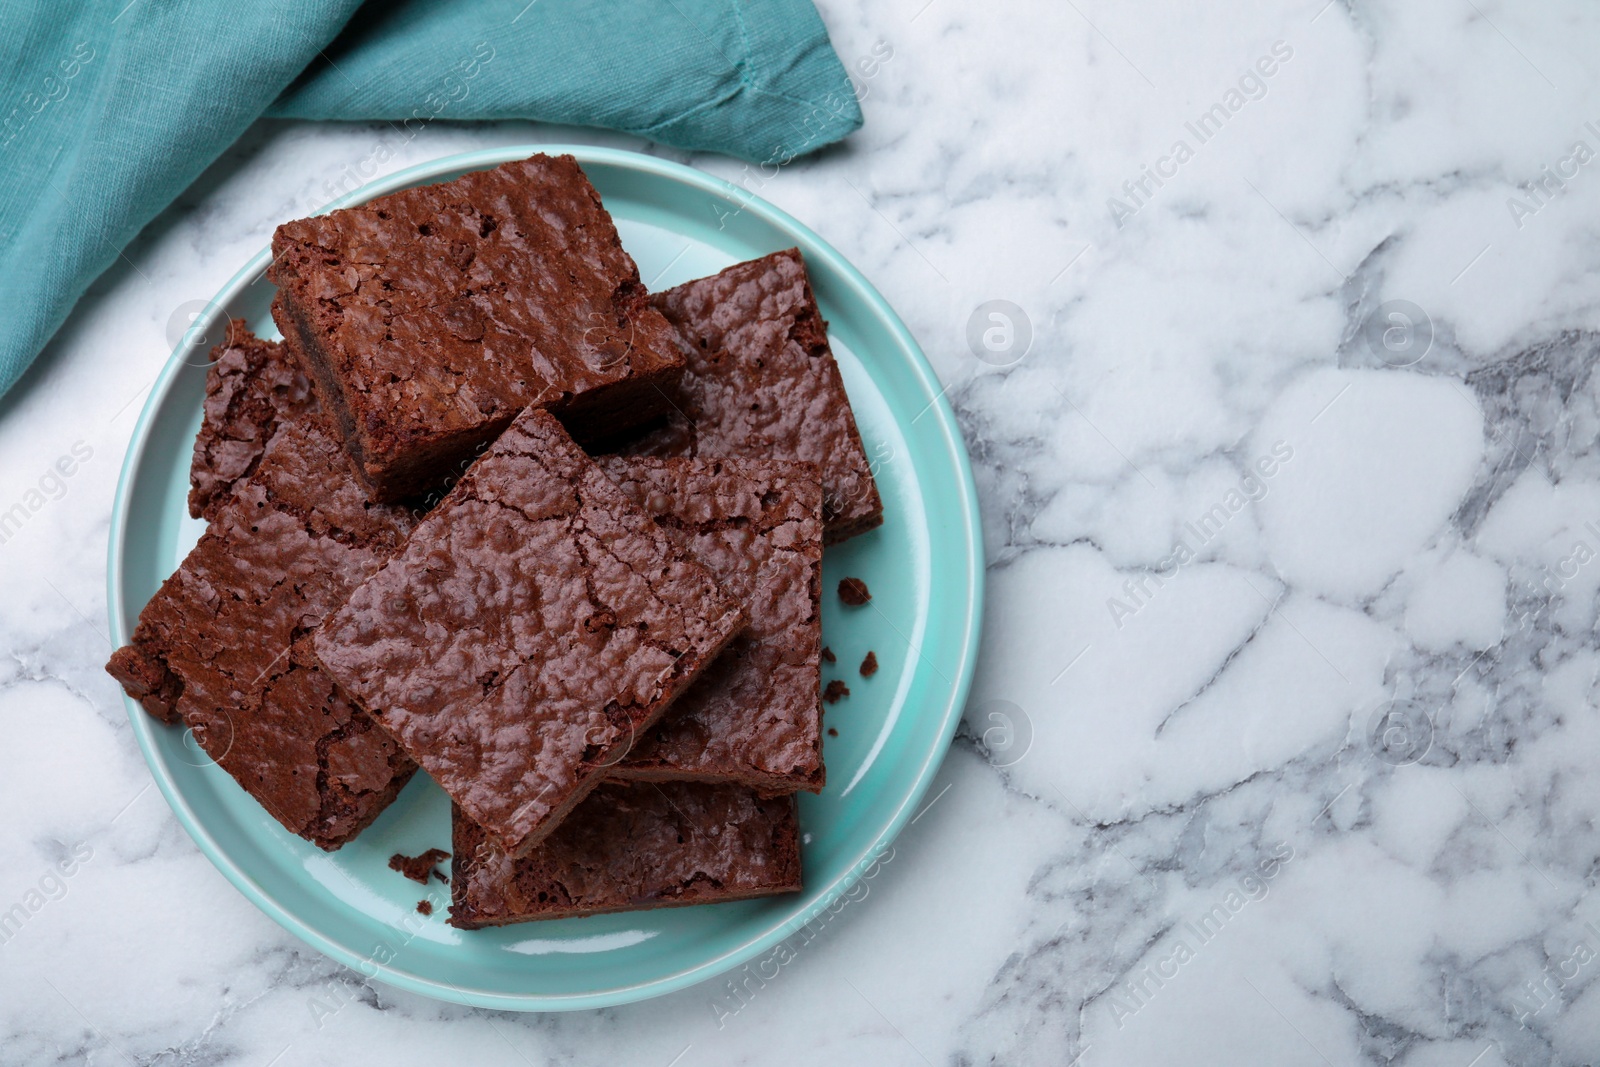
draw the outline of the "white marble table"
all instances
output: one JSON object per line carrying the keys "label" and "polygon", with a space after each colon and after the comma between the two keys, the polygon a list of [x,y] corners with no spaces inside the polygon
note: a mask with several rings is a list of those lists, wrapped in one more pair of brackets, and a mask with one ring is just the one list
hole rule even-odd
{"label": "white marble table", "polygon": [[[1454,0],[1216,5],[828,0],[823,14],[863,90],[868,125],[846,145],[746,182],[837,244],[898,307],[947,383],[973,453],[989,538],[987,630],[973,701],[927,810],[858,900],[771,982],[718,983],[617,1010],[536,1018],[460,1009],[371,984],[304,947],[253,908],[199,854],[151,787],[105,661],[104,551],[115,477],[145,390],[168,355],[174,316],[210,296],[283,220],[324,203],[387,134],[378,127],[262,124],[126,251],[0,412],[0,508],[27,511],[0,543],[0,722],[10,743],[0,786],[0,908],[26,911],[0,944],[0,1061],[194,1064],[425,1063],[1318,1064],[1495,1065],[1593,1062],[1600,1053],[1600,720],[1595,705],[1600,537],[1596,307],[1600,303],[1599,12],[1587,4]],[[491,144],[573,139],[637,146],[633,139],[518,124],[461,128],[434,124],[379,169]],[[1010,322],[978,318],[979,360],[967,338],[974,309],[996,299],[1016,305]],[[737,179],[739,164],[696,156],[691,164]]]}

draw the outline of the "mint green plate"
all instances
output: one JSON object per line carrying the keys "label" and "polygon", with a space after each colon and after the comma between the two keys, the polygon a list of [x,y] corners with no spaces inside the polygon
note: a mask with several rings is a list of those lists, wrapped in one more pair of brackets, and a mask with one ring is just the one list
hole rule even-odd
{"label": "mint green plate", "polygon": [[[527,145],[453,156],[373,182],[330,208],[547,151],[574,153],[600,192],[648,286],[658,290],[791,245],[803,251],[884,500],[886,521],[880,529],[827,551],[824,570],[824,640],[839,657],[824,677],[844,677],[853,694],[825,715],[839,735],[826,738],[827,787],[820,796],[802,795],[804,893],[762,900],[542,922],[467,933],[445,924],[447,889],[437,883],[426,889],[387,869],[389,855],[450,846],[447,797],[421,772],[367,832],[331,855],[285,832],[195,745],[187,730],[164,727],[127,702],[134,733],[166,800],[200,848],[236,887],[283,927],[340,962],[397,987],[451,1001],[500,1009],[557,1010],[611,1006],[681,989],[766,953],[816,918],[866,871],[915,812],[947,749],[969,687],[980,627],[983,554],[977,504],[965,448],[938,382],[906,327],[866,279],[808,227],[733,185],[686,167],[639,154],[588,147]],[[203,526],[187,516],[185,499],[192,442],[200,421],[207,352],[225,316],[243,317],[261,334],[274,337],[264,249],[227,284],[179,345],[158,380],[136,426],[118,486],[109,545],[109,618],[117,644],[125,642],[141,608],[197,539]],[[847,574],[866,579],[874,598],[865,608],[844,609],[833,590]],[[869,681],[855,670],[869,648],[881,668]],[[435,899],[435,914],[426,920],[414,910],[424,894]]]}

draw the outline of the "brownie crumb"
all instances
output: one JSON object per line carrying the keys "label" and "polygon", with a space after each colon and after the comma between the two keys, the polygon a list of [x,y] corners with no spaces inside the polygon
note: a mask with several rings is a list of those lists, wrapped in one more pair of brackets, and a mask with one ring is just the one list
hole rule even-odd
{"label": "brownie crumb", "polygon": [[837,737],[838,735],[837,729],[830,727],[827,732],[829,736],[833,737]]}
{"label": "brownie crumb", "polygon": [[417,903],[416,908],[417,912],[425,916],[430,916],[433,912],[433,905],[431,901],[424,899]]}
{"label": "brownie crumb", "polygon": [[869,650],[866,654],[859,668],[859,673],[864,677],[870,677],[876,673],[879,665],[874,651]]}
{"label": "brownie crumb", "polygon": [[865,582],[858,578],[846,577],[839,582],[838,593],[840,600],[848,606],[862,606],[871,600],[871,595]]}
{"label": "brownie crumb", "polygon": [[822,660],[828,663],[835,663],[837,659],[836,655],[832,652],[831,648],[824,646],[821,651],[821,656]]}
{"label": "brownie crumb", "polygon": [[841,699],[850,695],[850,691],[841,679],[832,679],[826,686],[822,698],[829,704],[837,703]]}
{"label": "brownie crumb", "polygon": [[450,853],[441,849],[434,848],[412,858],[398,853],[391,856],[388,864],[390,868],[419,883],[426,884],[431,876],[436,876],[442,881],[446,881],[445,877],[434,869],[439,862],[450,857]]}

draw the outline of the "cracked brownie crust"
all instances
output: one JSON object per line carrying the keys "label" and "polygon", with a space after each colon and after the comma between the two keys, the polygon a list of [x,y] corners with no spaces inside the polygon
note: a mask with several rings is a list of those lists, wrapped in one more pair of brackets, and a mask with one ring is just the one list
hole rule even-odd
{"label": "cracked brownie crust", "polygon": [[715,575],[723,592],[748,606],[750,625],[609,772],[611,778],[736,782],[769,793],[821,790],[825,781],[821,747],[820,660],[820,604],[822,544],[821,485],[817,469],[809,464],[768,460],[725,460],[606,457],[601,467],[634,503],[653,515],[668,535]]}
{"label": "cracked brownie crust", "polygon": [[670,541],[577,446],[549,413],[532,407],[517,418],[419,525],[403,550],[356,591],[313,637],[317,656],[350,695],[379,720],[497,845],[516,856],[536,844],[598,783],[606,768],[680,693],[746,623],[742,607],[718,589],[717,579]]}
{"label": "cracked brownie crust", "polygon": [[684,284],[652,298],[654,303],[680,332],[688,364],[665,424],[622,448],[626,453],[677,456],[771,458],[811,462],[821,469],[824,489],[823,510],[827,542],[837,543],[882,523],[882,503],[799,251],[791,249],[727,268],[719,274]]}
{"label": "cracked brownie crust", "polygon": [[622,248],[613,222],[573,157],[536,156],[447,182],[404,190],[362,205],[284,224],[275,232],[269,278],[281,288],[272,313],[284,335],[296,338],[324,407],[336,417],[352,454],[379,500],[397,500],[430,490],[449,467],[498,434],[525,405],[542,405],[556,413],[577,439],[591,444],[619,436],[667,410],[666,394],[684,363],[671,327],[651,305],[632,258]]}
{"label": "cracked brownie crust", "polygon": [[190,515],[198,519],[215,503],[228,498],[235,484],[243,481],[255,470],[270,439],[279,426],[316,407],[309,381],[279,343],[256,338],[242,319],[229,320],[227,340],[211,349],[207,371],[203,421],[194,444],[188,502]]}
{"label": "cracked brownie crust", "polygon": [[288,829],[325,849],[337,848],[364,828],[394,798],[416,766],[370,718],[349,703],[312,656],[308,633],[402,543],[414,520],[406,509],[369,503],[339,442],[314,416],[297,420],[272,437],[254,474],[211,510],[211,527],[144,609],[129,645],[114,652],[108,670],[152,715],[189,725],[202,748]]}
{"label": "cracked brownie crust", "polygon": [[458,811],[454,813],[451,925],[470,929],[516,922],[637,909],[719,902],[798,891],[802,888],[799,831],[794,796],[764,798],[737,786],[684,782],[607,782],[598,787],[541,845],[523,859],[513,859],[492,846],[480,828]]}

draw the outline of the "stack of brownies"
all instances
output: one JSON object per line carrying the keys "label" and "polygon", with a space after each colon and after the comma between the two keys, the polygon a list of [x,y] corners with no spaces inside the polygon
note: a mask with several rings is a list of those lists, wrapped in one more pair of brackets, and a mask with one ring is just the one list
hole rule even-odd
{"label": "stack of brownies", "polygon": [[284,341],[257,339],[237,320],[212,355],[188,506],[209,528],[149,603],[107,669],[151,715],[191,729],[202,748],[288,830],[331,851],[357,836],[422,766],[454,801],[451,923],[467,927],[790,892],[802,885],[795,792],[822,789],[820,589],[822,547],[878,526],[883,511],[800,254],[782,251],[656,295],[647,292],[596,192],[572,157],[539,156],[279,227],[268,277],[279,287],[272,311]]}

